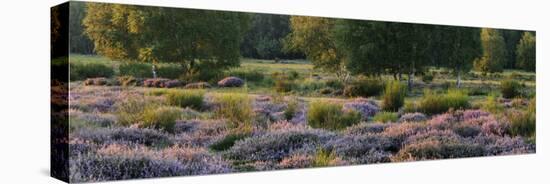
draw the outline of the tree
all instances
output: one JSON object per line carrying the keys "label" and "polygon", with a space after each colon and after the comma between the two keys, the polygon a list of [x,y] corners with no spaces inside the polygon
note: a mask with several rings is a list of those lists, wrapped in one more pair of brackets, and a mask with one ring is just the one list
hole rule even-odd
{"label": "tree", "polygon": [[290,32],[290,16],[286,15],[260,14],[254,14],[252,20],[249,31],[245,34],[244,39],[241,45],[241,52],[244,57],[247,57],[263,59],[277,59],[275,58],[287,59],[304,58],[303,54],[296,52],[284,52],[283,48],[284,46],[283,40]]}
{"label": "tree", "polygon": [[502,72],[505,62],[507,58],[506,46],[503,38],[499,31],[495,29],[483,28],[481,31],[481,43],[483,50],[483,57],[476,59],[475,63],[474,63],[476,70],[484,72],[494,73],[495,72]]}
{"label": "tree", "polygon": [[86,6],[85,2],[74,1],[70,3],[70,10],[69,27],[70,53],[93,54],[93,44],[91,40],[83,33],[83,29],[82,22],[86,14]]}
{"label": "tree", "polygon": [[[231,12],[174,8],[152,7],[113,4],[89,3],[87,7],[87,14],[84,20],[85,32],[94,43],[96,52],[114,60],[150,62],[154,64],[162,62],[180,63],[184,70],[186,76],[196,76],[196,80],[207,80],[215,74],[217,70],[239,65],[240,60],[239,46],[249,21],[248,14]],[[203,74],[207,72],[212,75]]]}
{"label": "tree", "polygon": [[408,75],[408,89],[412,90],[412,82],[414,74],[421,71],[429,59],[429,54],[428,50],[430,42],[428,25],[397,23],[375,22],[368,21],[348,20],[340,20],[336,32],[337,43],[341,48],[347,50],[346,54],[348,57],[348,67],[352,73],[368,75],[378,75],[384,73],[392,73],[397,80],[397,75],[404,73]]}
{"label": "tree", "polygon": [[507,69],[512,69],[516,68],[516,62],[517,64],[516,58],[517,58],[516,54],[517,46],[523,34],[523,31],[513,30],[501,30],[501,33],[504,39],[506,46],[507,57],[505,63],[503,67]]}
{"label": "tree", "polygon": [[348,77],[348,73],[344,65],[345,56],[341,50],[337,48],[334,37],[333,32],[335,24],[335,19],[315,17],[294,16],[290,18],[291,32],[285,39],[285,49],[288,51],[296,51],[303,52],[306,56],[313,64],[315,68],[334,73],[342,80],[346,81]]}
{"label": "tree", "polygon": [[534,34],[530,32],[525,32],[522,37],[519,43],[518,44],[516,54],[519,67],[525,70],[530,71],[536,71],[536,38]]}
{"label": "tree", "polygon": [[443,26],[437,26],[432,28],[432,32],[433,38],[438,38],[441,40],[433,40],[432,43],[435,43],[432,48],[432,52],[437,52],[441,57],[437,58],[442,60],[436,62],[441,64],[440,65],[449,69],[457,76],[457,80],[456,84],[459,89],[461,85],[461,76],[462,74],[471,70],[474,59],[480,56],[482,51],[480,37],[480,30],[476,28]]}

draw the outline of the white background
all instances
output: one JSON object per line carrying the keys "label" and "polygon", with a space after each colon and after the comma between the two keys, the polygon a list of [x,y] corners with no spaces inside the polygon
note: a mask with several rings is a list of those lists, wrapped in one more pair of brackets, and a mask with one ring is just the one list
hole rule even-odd
{"label": "white background", "polygon": [[[167,6],[278,13],[410,22],[537,30],[537,103],[538,107],[537,136],[537,153],[532,155],[493,157],[407,163],[400,163],[316,169],[308,169],[234,174],[125,181],[116,183],[240,183],[389,183],[530,183],[548,183],[550,170],[549,135],[549,110],[543,107],[549,102],[549,85],[544,83],[549,80],[548,58],[550,24],[548,20],[550,7],[542,1],[482,1],[464,0],[449,2],[438,0],[411,0],[375,2],[338,0],[325,1],[285,0],[227,0],[223,1],[205,0],[111,0],[103,2],[113,2]],[[12,1],[2,0],[0,8],[0,183],[62,183],[49,177],[49,20],[49,7],[62,2],[58,0]]]}

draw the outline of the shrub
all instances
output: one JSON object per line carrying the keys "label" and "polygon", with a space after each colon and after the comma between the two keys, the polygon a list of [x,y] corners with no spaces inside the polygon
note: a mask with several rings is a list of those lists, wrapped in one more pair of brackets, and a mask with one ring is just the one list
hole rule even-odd
{"label": "shrub", "polygon": [[331,88],[329,87],[325,87],[327,88],[323,88],[319,90],[319,93],[325,95],[331,94],[335,91]]}
{"label": "shrub", "polygon": [[497,96],[494,94],[492,94],[488,96],[486,100],[482,105],[482,109],[488,112],[494,113],[498,113],[504,111],[503,106],[500,105],[498,101]]}
{"label": "shrub", "polygon": [[344,84],[339,80],[335,79],[330,79],[326,81],[326,86],[334,89],[342,89],[344,88]]}
{"label": "shrub", "polygon": [[298,101],[295,99],[293,99],[289,102],[288,103],[287,107],[284,111],[283,114],[285,119],[287,120],[291,120],[294,116],[298,110]]}
{"label": "shrub", "polygon": [[288,72],[287,77],[289,80],[295,80],[299,78],[299,73],[296,71],[292,70]]}
{"label": "shrub", "polygon": [[134,63],[126,62],[120,65],[119,66],[119,75],[122,76],[132,76],[136,78],[151,78],[153,77],[152,70],[152,65],[148,63]]}
{"label": "shrub", "polygon": [[381,94],[384,89],[384,84],[382,80],[372,79],[361,78],[356,80],[345,86],[343,93],[345,96],[354,97],[359,97],[357,96],[365,97],[376,96]]}
{"label": "shrub", "polygon": [[285,79],[279,79],[275,81],[275,90],[278,92],[284,93],[285,92],[290,92],[295,84],[293,83],[295,82]]}
{"label": "shrub", "polygon": [[174,129],[177,118],[178,120],[182,114],[182,110],[180,108],[163,106],[164,107],[146,109],[143,114],[143,121],[141,124],[142,127],[148,127],[160,129],[164,130],[168,132],[174,132]]}
{"label": "shrub", "polygon": [[113,68],[110,67],[106,65],[98,63],[88,63],[84,64],[78,63],[80,64],[71,63],[70,66],[70,80],[72,81],[83,80],[89,78],[95,78],[102,77],[109,78],[113,76],[114,72]]}
{"label": "shrub", "polygon": [[434,77],[433,74],[429,73],[427,73],[422,76],[422,81],[426,83],[430,83],[432,82]]}
{"label": "shrub", "polygon": [[91,129],[87,128],[83,128],[75,131],[70,134],[75,136],[76,138],[94,143],[99,145],[106,144],[114,144],[118,143],[125,144],[129,143],[136,144],[142,144],[146,146],[150,146],[154,147],[161,148],[172,145],[173,143],[169,136],[159,131],[154,129],[142,128],[123,128],[120,127],[116,128],[95,128]]}
{"label": "shrub", "polygon": [[445,94],[436,94],[430,91],[425,91],[424,95],[419,103],[418,108],[423,113],[431,115],[436,114],[443,113],[451,109],[464,109],[470,106],[469,100],[467,95],[464,91],[456,90],[450,90]]}
{"label": "shrub", "polygon": [[360,113],[362,117],[362,120],[368,120],[368,118],[373,116],[377,113],[379,112],[379,108],[375,101],[369,99],[363,98],[357,98],[353,100],[354,101],[344,103],[343,108],[344,111],[354,110]]}
{"label": "shrub", "polygon": [[214,143],[209,146],[210,149],[216,151],[223,151],[227,150],[233,146],[237,141],[242,140],[250,136],[251,135],[246,134],[242,134],[236,133],[238,134],[230,134],[226,136],[222,139]]}
{"label": "shrub", "polygon": [[183,108],[188,107],[199,110],[203,107],[204,95],[205,91],[195,90],[171,90],[167,92],[166,97],[167,103],[174,106],[178,106]]}
{"label": "shrub", "polygon": [[237,69],[226,72],[225,76],[235,76],[243,79],[247,81],[249,81],[258,82],[263,80],[265,76],[264,75],[261,71],[255,70],[248,70]]}
{"label": "shrub", "polygon": [[157,77],[172,79],[178,79],[184,72],[184,71],[181,66],[170,64],[172,65],[161,65],[156,69],[157,73]]}
{"label": "shrub", "polygon": [[511,112],[513,113],[508,114],[508,118],[510,121],[510,133],[515,136],[518,135],[526,137],[530,137],[535,135],[536,131],[536,101],[534,97],[531,101],[527,110],[523,112],[519,111]]}
{"label": "shrub", "polygon": [[399,118],[398,117],[397,113],[389,112],[380,112],[373,117],[373,121],[376,122],[386,123],[391,122],[397,122]]}
{"label": "shrub", "polygon": [[394,145],[388,138],[382,136],[376,135],[370,135],[348,136],[347,135],[340,138],[334,139],[329,141],[324,145],[326,150],[332,150],[338,156],[346,160],[350,160],[355,163],[362,164],[388,162],[390,161],[389,156],[390,156],[389,151],[392,151],[398,149],[398,145]]}
{"label": "shrub", "polygon": [[346,111],[342,111],[342,106],[339,104],[322,102],[320,101],[315,101],[310,104],[307,114],[307,121],[309,126],[316,128],[323,128],[333,130],[338,130],[358,123],[361,119],[361,115],[357,111],[353,110]]}
{"label": "shrub", "polygon": [[456,139],[452,137],[440,137],[438,136],[424,139],[409,143],[394,156],[391,160],[398,161],[425,160],[441,159],[450,158],[459,158],[468,157],[483,156],[485,152],[483,146],[459,139]]}
{"label": "shrub", "polygon": [[382,97],[382,109],[383,109],[387,111],[397,111],[399,108],[403,106],[405,98],[406,92],[404,86],[399,83],[399,82],[394,81],[388,83],[385,88],[384,93]]}
{"label": "shrub", "polygon": [[511,79],[506,79],[500,82],[500,90],[504,98],[512,98],[516,97],[520,95],[520,90],[521,86],[519,82],[515,80]]}
{"label": "shrub", "polygon": [[217,108],[216,108],[214,113],[216,117],[222,118],[226,118],[231,127],[236,128],[236,127],[249,126],[251,125],[251,120],[253,116],[253,112],[251,104],[251,100],[247,94],[223,94],[216,96],[214,100],[217,104]]}
{"label": "shrub", "polygon": [[148,108],[152,108],[158,106],[158,103],[144,99],[144,98],[130,96],[125,98],[125,100],[118,101],[115,105],[116,107],[116,112],[118,123],[123,126],[127,126],[138,123],[142,120],[142,116],[144,111]]}

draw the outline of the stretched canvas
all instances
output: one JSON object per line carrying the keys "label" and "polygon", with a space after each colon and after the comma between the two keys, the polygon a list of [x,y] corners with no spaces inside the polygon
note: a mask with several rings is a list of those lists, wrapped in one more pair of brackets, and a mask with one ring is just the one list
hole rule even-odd
{"label": "stretched canvas", "polygon": [[226,11],[71,1],[51,8],[51,176],[67,182],[83,182],[216,174],[372,164],[536,153],[536,84],[535,31],[439,25]]}

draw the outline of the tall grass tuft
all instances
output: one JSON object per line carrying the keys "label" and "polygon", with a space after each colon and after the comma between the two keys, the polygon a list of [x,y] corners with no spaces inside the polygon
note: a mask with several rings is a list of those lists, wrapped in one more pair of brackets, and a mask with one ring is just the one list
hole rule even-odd
{"label": "tall grass tuft", "polygon": [[168,104],[181,107],[183,108],[188,107],[198,110],[200,110],[203,106],[204,96],[205,92],[201,90],[171,90],[166,93],[166,99],[168,103]]}
{"label": "tall grass tuft", "polygon": [[328,103],[320,101],[315,101],[310,103],[309,109],[307,115],[307,121],[310,126],[314,128],[322,128],[332,130],[339,130],[359,123],[361,119],[361,115],[356,111],[352,110],[346,111],[342,111],[342,105],[334,103]]}
{"label": "tall grass tuft", "polygon": [[511,79],[506,79],[500,82],[500,90],[504,98],[512,98],[516,97],[520,95],[520,90],[521,86],[519,82],[515,80]]}
{"label": "tall grass tuft", "polygon": [[419,101],[418,108],[419,111],[429,115],[438,114],[443,113],[451,109],[464,109],[470,107],[469,98],[466,92],[462,90],[451,89],[445,94],[437,94],[434,92],[427,90],[424,93],[423,98]]}
{"label": "tall grass tuft", "polygon": [[247,94],[239,94],[234,93],[230,94],[221,94],[215,97],[215,101],[218,105],[214,113],[216,117],[226,119],[232,128],[245,128],[251,126],[251,120],[253,116],[253,112],[251,104],[251,100]]}
{"label": "tall grass tuft", "polygon": [[141,124],[142,127],[155,128],[167,131],[168,132],[173,133],[176,121],[176,120],[180,118],[182,114],[182,109],[178,108],[179,107],[161,106],[163,107],[155,108],[149,108],[144,111],[143,116],[143,121]]}
{"label": "tall grass tuft", "polygon": [[387,111],[398,111],[398,109],[404,105],[405,98],[406,92],[405,87],[402,85],[397,81],[394,81],[387,83],[382,98],[382,109],[386,110]]}

